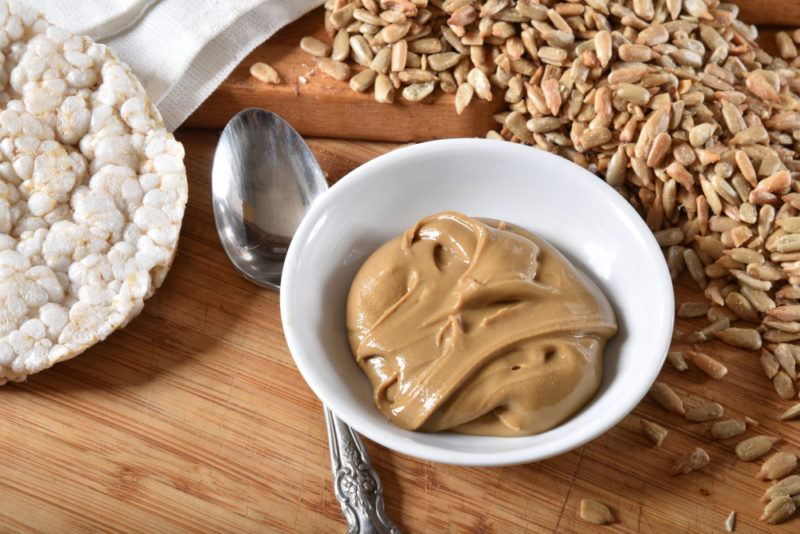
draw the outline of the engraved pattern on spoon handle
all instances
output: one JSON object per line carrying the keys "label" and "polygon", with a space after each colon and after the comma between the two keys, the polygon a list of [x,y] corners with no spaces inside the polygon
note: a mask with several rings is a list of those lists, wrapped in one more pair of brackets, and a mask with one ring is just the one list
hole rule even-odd
{"label": "engraved pattern on spoon handle", "polygon": [[332,470],[334,477],[334,491],[349,525],[348,534],[402,534],[385,512],[382,488],[380,480],[373,468],[362,440],[356,432],[325,407],[325,418],[327,426]]}

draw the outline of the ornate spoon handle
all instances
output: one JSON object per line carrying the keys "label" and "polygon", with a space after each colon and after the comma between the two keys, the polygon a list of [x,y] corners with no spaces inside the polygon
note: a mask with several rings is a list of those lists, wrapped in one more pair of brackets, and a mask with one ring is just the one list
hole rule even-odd
{"label": "ornate spoon handle", "polygon": [[325,407],[325,416],[328,433],[331,462],[334,479],[334,491],[349,525],[348,534],[402,534],[385,512],[381,482],[377,474],[372,468],[371,463],[362,440],[356,432]]}

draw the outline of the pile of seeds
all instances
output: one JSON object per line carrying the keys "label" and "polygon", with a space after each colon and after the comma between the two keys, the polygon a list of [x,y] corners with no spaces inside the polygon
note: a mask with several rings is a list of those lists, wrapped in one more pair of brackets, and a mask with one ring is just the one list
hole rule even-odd
{"label": "pile of seeds", "polygon": [[[800,186],[798,182],[800,137],[800,31],[776,34],[777,58],[758,48],[756,28],[739,20],[737,5],[708,0],[326,0],[325,26],[332,44],[307,36],[300,46],[315,57],[319,70],[361,92],[372,91],[377,102],[421,101],[438,90],[454,94],[456,112],[461,114],[473,99],[504,98],[506,109],[494,117],[501,126],[486,136],[530,145],[563,156],[599,174],[640,212],[664,249],[673,280],[686,270],[703,290],[709,302],[681,304],[679,317],[708,317],[709,326],[681,337],[692,344],[718,338],[729,345],[761,352],[761,363],[779,398],[794,399],[800,354]],[[657,383],[650,394],[661,406],[692,421],[709,421],[723,417],[723,406],[713,403],[685,408],[680,397],[665,384]],[[725,376],[728,368],[700,351],[673,352],[668,360],[680,372],[693,365],[715,380]],[[772,486],[789,485],[770,498],[764,519],[774,523],[790,516],[798,502],[793,475]],[[759,436],[740,443],[735,452],[742,459],[760,458],[772,449],[774,438]],[[717,440],[742,434],[754,421],[731,419],[713,423],[710,434]],[[781,452],[765,463],[759,478],[779,478],[794,461]],[[675,461],[676,474],[702,468],[710,460],[700,448]],[[643,433],[659,446],[667,431],[652,422],[643,422]],[[780,416],[785,420],[800,416],[799,404]]]}
{"label": "pile of seeds", "polygon": [[[438,88],[454,94],[457,113],[463,111],[474,97],[488,100],[501,91],[508,109],[495,117],[502,127],[488,136],[529,144],[560,155],[599,173],[640,211],[666,252],[673,277],[687,269],[713,305],[704,309],[713,326],[691,336],[689,342],[717,338],[735,346],[754,350],[800,339],[800,188],[795,183],[800,164],[795,156],[800,138],[800,61],[795,44],[800,32],[778,34],[776,40],[782,57],[772,57],[756,45],[756,28],[737,20],[738,7],[715,0],[591,0],[558,2],[551,0],[327,0],[325,23],[332,45],[307,36],[300,46],[316,57],[320,70],[362,92],[372,89],[378,102],[393,102],[397,91],[408,101],[422,100]],[[354,76],[347,60],[360,66]]]}

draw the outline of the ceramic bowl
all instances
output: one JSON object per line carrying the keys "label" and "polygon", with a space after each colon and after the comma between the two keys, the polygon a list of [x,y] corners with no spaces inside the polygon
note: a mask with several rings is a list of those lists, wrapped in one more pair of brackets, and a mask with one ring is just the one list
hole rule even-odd
{"label": "ceramic bowl", "polygon": [[[337,415],[370,440],[404,454],[436,462],[478,466],[493,466],[533,462],[569,451],[603,434],[631,412],[651,387],[665,359],[673,329],[674,303],[671,280],[662,254],[650,230],[627,201],[601,179],[569,161],[540,150],[506,142],[477,139],[455,139],[424,143],[402,148],[372,160],[345,176],[313,204],[291,243],[284,267],[280,301],[285,336],[297,367],[315,394]],[[394,425],[373,405],[371,386],[351,355],[345,329],[345,305],[351,282],[365,259],[381,244],[405,230],[422,217],[443,210],[457,210],[472,216],[505,220],[540,235],[554,245],[601,288],[612,303],[620,329],[605,351],[603,383],[595,397],[573,417],[547,432],[527,437],[495,437],[408,431]]]}

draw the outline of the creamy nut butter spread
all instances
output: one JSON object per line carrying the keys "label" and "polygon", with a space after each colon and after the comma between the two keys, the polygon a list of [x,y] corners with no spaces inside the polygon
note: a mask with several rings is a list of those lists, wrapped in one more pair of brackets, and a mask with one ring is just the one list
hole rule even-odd
{"label": "creamy nut butter spread", "polygon": [[530,435],[550,429],[575,413],[597,392],[602,376],[602,352],[607,341],[618,330],[613,312],[605,296],[550,244],[524,230],[499,221],[479,220],[454,212],[444,212],[422,219],[401,235],[384,244],[366,260],[352,283],[347,304],[347,327],[351,348],[357,361],[373,385],[375,405],[394,423],[409,430],[436,431],[449,430],[462,433],[504,436]]}

